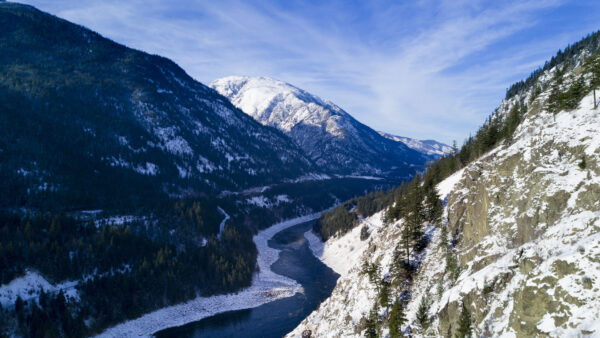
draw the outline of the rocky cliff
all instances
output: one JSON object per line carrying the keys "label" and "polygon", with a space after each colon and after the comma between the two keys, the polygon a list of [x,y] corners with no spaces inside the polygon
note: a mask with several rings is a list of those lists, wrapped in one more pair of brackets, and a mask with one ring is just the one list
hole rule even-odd
{"label": "rocky cliff", "polygon": [[[445,203],[441,224],[422,224],[430,245],[421,253],[411,255],[418,268],[409,280],[390,284],[392,297],[402,303],[406,320],[401,326],[402,333],[417,336],[462,336],[458,328],[470,324],[472,334],[478,336],[530,337],[539,336],[596,336],[600,333],[600,111],[594,104],[594,74],[585,66],[588,55],[582,53],[571,60],[571,66],[561,65],[548,70],[536,78],[536,84],[504,101],[490,120],[506,120],[516,105],[526,106],[521,122],[512,136],[437,185],[440,197]],[[390,305],[381,305],[381,287],[389,277],[405,220],[401,219],[377,227],[366,221],[361,225],[372,229],[367,248],[340,279],[331,297],[306,319],[288,336],[295,337],[308,330],[314,337],[350,337],[366,335],[370,311],[375,308],[378,336],[389,335]],[[365,262],[381,267],[381,280],[375,280],[364,272]],[[558,97],[571,101],[570,105],[554,105]],[[352,233],[325,244],[334,247]],[[576,85],[581,94],[574,95]],[[449,255],[456,258],[455,265]]]}

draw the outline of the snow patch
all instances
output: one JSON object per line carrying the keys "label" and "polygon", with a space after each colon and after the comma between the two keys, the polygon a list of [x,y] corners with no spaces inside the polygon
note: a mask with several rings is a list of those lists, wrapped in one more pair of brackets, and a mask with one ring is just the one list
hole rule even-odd
{"label": "snow patch", "polygon": [[79,299],[79,295],[76,287],[79,281],[68,281],[57,284],[52,284],[45,279],[41,274],[31,271],[27,271],[25,275],[14,279],[7,284],[0,286],[0,302],[3,307],[13,307],[18,296],[22,299],[28,301],[33,299],[37,300],[42,289],[43,290],[48,293],[56,293],[63,291],[66,297],[77,299]]}
{"label": "snow patch", "polygon": [[237,293],[207,297],[198,297],[185,303],[175,305],[152,312],[136,319],[119,324],[106,330],[96,337],[149,337],[158,331],[171,327],[179,326],[211,316],[219,313],[256,307],[275,300],[292,296],[296,293],[302,291],[302,287],[294,280],[277,274],[269,268],[278,259],[280,250],[269,247],[267,243],[275,234],[292,226],[317,219],[322,213],[316,213],[280,222],[258,233],[253,238],[258,250],[257,262],[260,272],[254,276],[252,286]]}

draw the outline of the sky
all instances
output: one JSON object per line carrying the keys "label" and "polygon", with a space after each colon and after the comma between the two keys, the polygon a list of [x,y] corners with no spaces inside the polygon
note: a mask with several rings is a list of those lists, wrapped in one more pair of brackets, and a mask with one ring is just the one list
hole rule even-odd
{"label": "sky", "polygon": [[231,75],[266,76],[284,81],[337,104],[357,119],[376,130],[409,137],[460,143],[478,128],[500,103],[511,84],[526,77],[559,50],[600,28],[600,0],[479,1],[475,0],[356,1],[352,0],[318,1],[162,0],[24,0],[19,1],[92,29],[109,38],[133,48],[170,58],[198,81],[208,84],[218,78]]}

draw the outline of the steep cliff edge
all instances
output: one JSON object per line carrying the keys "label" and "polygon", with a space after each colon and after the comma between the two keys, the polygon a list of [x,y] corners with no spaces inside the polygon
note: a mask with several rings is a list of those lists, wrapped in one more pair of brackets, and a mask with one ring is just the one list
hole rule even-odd
{"label": "steep cliff edge", "polygon": [[[410,255],[417,271],[401,282],[389,282],[394,269],[395,252],[401,244],[401,235],[406,223],[405,218],[387,223],[371,233],[367,249],[350,270],[340,278],[332,296],[294,330],[289,336],[296,337],[309,330],[313,337],[389,336],[391,305],[396,299],[402,304],[405,320],[400,326],[402,333],[417,336],[461,336],[469,327],[472,334],[478,336],[530,337],[535,336],[593,336],[600,333],[600,108],[596,108],[592,89],[595,75],[584,67],[582,55],[572,58],[572,66],[554,67],[537,76],[535,85],[505,100],[487,123],[508,120],[515,106],[526,107],[514,132],[490,151],[437,185],[441,200],[446,201],[441,224],[423,223],[423,230],[430,243],[422,252]],[[372,264],[380,269],[381,274],[367,272]],[[391,301],[384,299],[387,292]]]}

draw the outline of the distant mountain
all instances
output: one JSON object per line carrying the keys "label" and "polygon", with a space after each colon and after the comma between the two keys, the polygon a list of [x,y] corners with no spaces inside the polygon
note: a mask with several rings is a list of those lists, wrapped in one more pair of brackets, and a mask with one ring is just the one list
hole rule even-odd
{"label": "distant mountain", "polygon": [[430,157],[412,149],[407,145],[385,138],[369,127],[359,122],[338,106],[287,83],[266,77],[247,77],[233,76],[216,80],[209,85],[231,100],[233,104],[264,125],[275,127],[289,135],[308,155],[320,168],[334,174],[375,175],[406,177],[416,173]]}
{"label": "distant mountain", "polygon": [[435,157],[440,157],[448,154],[452,152],[452,147],[440,142],[433,140],[419,140],[406,137],[398,136],[386,133],[380,131],[379,134],[386,138],[402,143],[412,149],[422,153],[428,155]]}
{"label": "distant mountain", "polygon": [[315,166],[291,140],[276,129],[263,126],[236,108],[225,98],[212,89],[194,80],[171,60],[131,49],[107,39],[94,32],[28,6],[12,3],[0,3],[0,112],[0,178],[0,206],[54,205],[76,208],[137,205],[146,199],[168,195],[175,196],[213,194],[225,189],[234,190],[296,178],[311,172]]}

